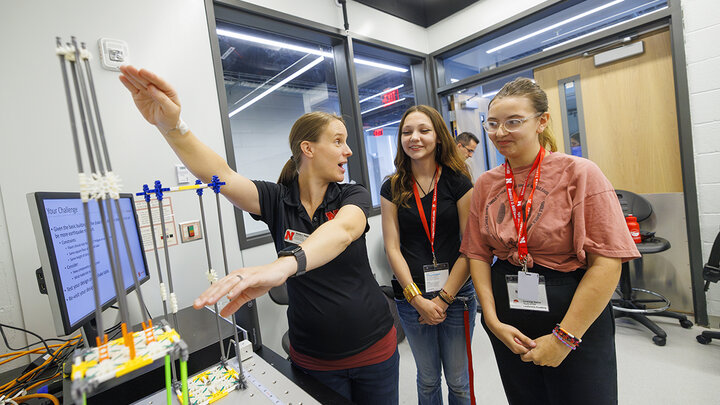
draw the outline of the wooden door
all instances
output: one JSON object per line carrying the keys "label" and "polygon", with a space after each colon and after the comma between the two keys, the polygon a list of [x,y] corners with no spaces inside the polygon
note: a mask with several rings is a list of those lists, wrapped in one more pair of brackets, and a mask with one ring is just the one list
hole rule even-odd
{"label": "wooden door", "polygon": [[578,56],[538,68],[534,70],[535,81],[547,92],[553,129],[556,135],[559,150],[564,151],[560,101],[561,94],[557,81],[574,76],[580,76],[588,157],[600,167],[616,189],[630,190],[640,194],[683,192],[682,184],[670,37],[668,28],[641,36],[636,41],[644,41],[644,53],[595,68],[593,57]]}

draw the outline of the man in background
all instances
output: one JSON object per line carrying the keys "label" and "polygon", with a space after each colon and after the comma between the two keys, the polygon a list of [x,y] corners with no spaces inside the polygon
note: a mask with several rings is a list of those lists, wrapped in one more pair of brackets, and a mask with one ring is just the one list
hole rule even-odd
{"label": "man in background", "polygon": [[472,159],[473,155],[478,144],[479,140],[473,133],[467,132],[463,132],[456,137],[457,147],[460,156],[464,158],[469,170],[473,181],[474,182],[479,174],[474,173],[474,165]]}

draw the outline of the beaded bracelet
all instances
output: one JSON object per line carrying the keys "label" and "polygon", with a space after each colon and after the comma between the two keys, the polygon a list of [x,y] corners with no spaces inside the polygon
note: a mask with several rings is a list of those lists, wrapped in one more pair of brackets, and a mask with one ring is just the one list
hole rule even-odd
{"label": "beaded bracelet", "polygon": [[556,337],[564,344],[572,350],[576,350],[577,347],[569,343],[562,338],[555,329],[552,332],[555,337]]}
{"label": "beaded bracelet", "polygon": [[578,346],[582,341],[582,339],[576,337],[565,330],[559,325],[561,324],[557,324],[556,327],[558,334],[566,340],[572,343],[573,345]]}
{"label": "beaded bracelet", "polygon": [[582,341],[582,339],[576,337],[565,330],[559,325],[561,324],[557,324],[553,330],[553,334],[560,340],[573,350],[575,350]]}

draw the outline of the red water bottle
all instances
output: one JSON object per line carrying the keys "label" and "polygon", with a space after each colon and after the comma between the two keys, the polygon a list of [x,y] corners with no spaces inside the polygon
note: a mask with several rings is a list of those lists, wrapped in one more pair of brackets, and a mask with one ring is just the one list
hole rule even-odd
{"label": "red water bottle", "polygon": [[637,218],[632,215],[626,216],[627,225],[633,240],[636,243],[640,243],[642,242],[640,234],[640,228],[638,223]]}

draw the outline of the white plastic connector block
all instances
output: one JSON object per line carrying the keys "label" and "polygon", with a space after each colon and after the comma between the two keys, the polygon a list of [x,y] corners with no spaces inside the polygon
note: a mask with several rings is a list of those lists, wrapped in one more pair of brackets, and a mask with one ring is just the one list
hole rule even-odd
{"label": "white plastic connector block", "polygon": [[244,340],[239,343],[240,358],[242,362],[252,357],[254,353],[252,348],[252,344],[249,340]]}
{"label": "white plastic connector block", "polygon": [[167,293],[164,282],[159,284],[161,299],[162,297],[162,301],[167,301]]}
{"label": "white plastic connector block", "polygon": [[178,307],[177,298],[175,294],[176,293],[171,293],[170,296],[170,302],[171,310],[173,313],[177,313],[178,311]]}
{"label": "white plastic connector block", "polygon": [[209,280],[210,284],[214,284],[218,279],[217,272],[215,269],[210,269],[207,274],[208,282]]}

